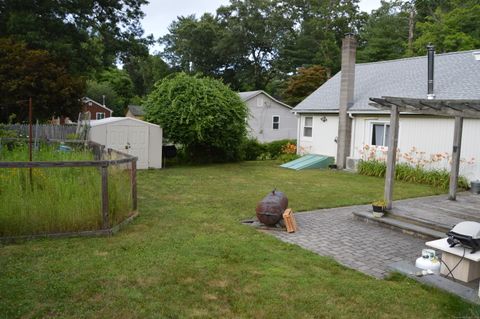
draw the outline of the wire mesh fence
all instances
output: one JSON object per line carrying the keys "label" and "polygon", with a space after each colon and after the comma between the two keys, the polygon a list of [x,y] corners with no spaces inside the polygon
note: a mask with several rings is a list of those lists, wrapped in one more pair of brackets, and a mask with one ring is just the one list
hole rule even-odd
{"label": "wire mesh fence", "polygon": [[[78,132],[77,125],[75,124],[56,125],[48,124],[33,124],[32,127],[33,138],[42,140],[53,139],[61,140],[72,139],[75,137]],[[4,124],[1,128],[9,131],[14,132],[20,137],[27,137],[29,134],[29,124]]]}
{"label": "wire mesh fence", "polygon": [[94,143],[61,143],[45,142],[40,144],[38,150],[34,151],[33,162],[27,161],[25,154],[27,148],[24,141],[18,140],[13,144],[2,144],[0,151],[0,237],[6,238],[44,234],[72,234],[80,232],[91,232],[98,235],[111,233],[112,228],[132,216],[136,210],[136,158],[104,147]]}

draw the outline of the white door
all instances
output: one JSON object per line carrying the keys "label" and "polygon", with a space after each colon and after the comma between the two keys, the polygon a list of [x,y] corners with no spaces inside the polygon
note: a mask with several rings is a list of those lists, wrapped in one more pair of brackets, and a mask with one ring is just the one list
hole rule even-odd
{"label": "white door", "polygon": [[107,141],[106,146],[107,148],[111,148],[117,150],[121,152],[127,153],[128,135],[128,126],[116,126],[110,125],[112,126],[107,126]]}
{"label": "white door", "polygon": [[144,169],[148,168],[148,142],[149,138],[148,131],[148,127],[142,126],[132,126],[128,128],[128,141],[129,145],[128,154],[138,157],[137,168]]}
{"label": "white door", "polygon": [[142,169],[148,168],[148,127],[140,126],[112,125],[107,127],[107,147],[138,157],[137,168]]}

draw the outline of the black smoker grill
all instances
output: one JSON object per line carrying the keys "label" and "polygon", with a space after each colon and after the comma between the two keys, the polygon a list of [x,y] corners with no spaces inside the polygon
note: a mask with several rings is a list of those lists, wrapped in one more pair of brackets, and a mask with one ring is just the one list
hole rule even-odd
{"label": "black smoker grill", "polygon": [[259,221],[264,224],[268,226],[273,226],[279,222],[282,218],[282,215],[288,205],[288,198],[282,192],[274,190],[262,199],[257,205],[256,210],[256,214]]}
{"label": "black smoker grill", "polygon": [[448,237],[447,241],[451,247],[458,245],[464,246],[472,249],[471,254],[475,253],[476,251],[480,250],[480,223],[476,222],[468,221],[459,223],[448,232],[447,233]]}

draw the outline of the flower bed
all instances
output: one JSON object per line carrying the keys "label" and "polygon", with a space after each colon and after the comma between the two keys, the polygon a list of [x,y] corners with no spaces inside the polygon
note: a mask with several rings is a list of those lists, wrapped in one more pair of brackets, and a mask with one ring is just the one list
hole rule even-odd
{"label": "flower bed", "polygon": [[[448,189],[450,180],[450,175],[448,171],[442,167],[451,162],[451,156],[447,153],[441,153],[428,155],[420,150],[413,148],[406,152],[397,152],[397,162],[395,170],[395,179],[403,181],[431,185],[443,189]],[[358,173],[362,175],[384,177],[386,170],[386,157],[387,151],[385,147],[366,145],[360,151],[362,158],[358,166]],[[459,176],[458,187],[465,189],[469,188],[468,180],[465,177]],[[462,164],[471,165],[476,160],[472,158],[468,160],[462,159]]]}

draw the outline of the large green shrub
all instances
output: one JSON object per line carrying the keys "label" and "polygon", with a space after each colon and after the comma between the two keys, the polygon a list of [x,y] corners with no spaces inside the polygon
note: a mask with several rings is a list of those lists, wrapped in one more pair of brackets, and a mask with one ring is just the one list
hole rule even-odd
{"label": "large green shrub", "polygon": [[220,81],[209,78],[202,78],[198,76],[191,76],[184,73],[180,73],[170,76],[157,83],[154,89],[145,102],[146,120],[158,124],[163,128],[165,137],[175,143],[184,145],[188,159],[195,162],[226,161],[237,160],[241,159],[242,144],[245,139],[246,133],[245,119],[247,115],[247,108],[238,95]]}
{"label": "large green shrub", "polygon": [[[448,189],[450,179],[450,175],[448,171],[444,169],[428,169],[418,166],[413,166],[406,163],[401,163],[396,165],[395,174],[395,179],[408,182],[431,185],[443,189]],[[368,160],[366,161],[362,160],[358,166],[358,173],[362,175],[381,177],[384,177],[386,172],[386,163],[378,160]],[[458,187],[465,189],[469,189],[468,180],[464,177],[460,176],[458,183]]]}
{"label": "large green shrub", "polygon": [[267,151],[266,145],[261,143],[256,139],[250,139],[246,140],[243,144],[243,159],[248,161],[251,160],[257,160],[260,156],[262,154],[266,153]]}
{"label": "large green shrub", "polygon": [[[289,139],[275,141],[266,143],[260,143],[257,139],[254,138],[246,140],[243,144],[243,160],[260,160],[281,159],[281,161],[287,161],[292,160],[298,158],[295,153],[296,149],[296,140],[287,140]],[[291,145],[287,153],[286,148]],[[292,145],[293,147],[293,154],[292,151]]]}
{"label": "large green shrub", "polygon": [[272,158],[276,159],[277,158],[282,154],[283,154],[283,148],[288,144],[296,144],[296,140],[295,140],[283,139],[285,140],[280,140],[267,143],[265,143],[266,148],[271,157]]}

